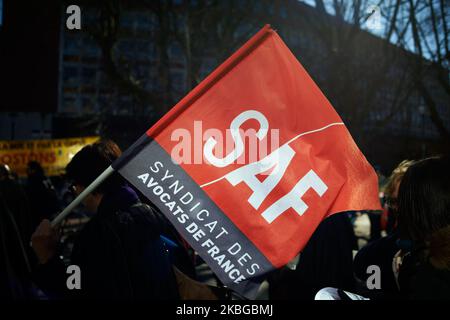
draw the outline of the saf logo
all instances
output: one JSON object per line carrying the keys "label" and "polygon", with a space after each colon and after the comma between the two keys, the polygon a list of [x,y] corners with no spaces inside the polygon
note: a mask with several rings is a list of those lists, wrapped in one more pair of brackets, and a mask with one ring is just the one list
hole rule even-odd
{"label": "saf logo", "polygon": [[[248,201],[254,209],[258,209],[266,198],[282,179],[289,165],[296,152],[287,143],[282,146],[261,160],[248,164],[228,173],[225,177],[229,183],[235,186],[243,182],[253,191]],[[311,168],[308,173],[299,180],[292,190],[279,199],[270,206],[262,213],[262,217],[270,224],[284,212],[291,208],[295,210],[301,217],[309,207],[301,198],[309,189],[313,189],[321,198],[328,188],[322,179]],[[213,165],[220,168],[228,166],[238,159],[245,152],[244,143],[240,135],[239,130],[242,124],[248,120],[253,119],[259,122],[260,127],[256,135],[260,141],[267,135],[269,125],[267,119],[261,112],[253,110],[248,110],[243,112],[233,119],[230,126],[231,134],[235,143],[235,149],[225,157],[219,158],[213,154],[213,150],[218,142],[212,137],[206,141],[203,151],[205,158]],[[266,179],[262,182],[256,177],[269,169],[273,169]]]}

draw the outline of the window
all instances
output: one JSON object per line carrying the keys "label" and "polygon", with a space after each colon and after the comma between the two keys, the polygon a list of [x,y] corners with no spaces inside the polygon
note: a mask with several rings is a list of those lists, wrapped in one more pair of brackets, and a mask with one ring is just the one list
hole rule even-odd
{"label": "window", "polygon": [[134,55],[135,49],[135,43],[132,41],[128,39],[121,39],[117,46],[119,53],[127,57],[131,57]]}
{"label": "window", "polygon": [[156,46],[152,43],[151,42],[149,48],[150,54],[151,55],[149,55],[151,59],[156,59],[157,57],[157,51]]}
{"label": "window", "polygon": [[283,4],[280,8],[280,16],[284,19],[288,18],[287,17],[287,10],[285,6]]}
{"label": "window", "polygon": [[137,79],[141,79],[145,80],[148,79],[149,75],[150,69],[149,65],[144,63],[140,63],[142,64],[137,65],[134,71],[134,74]]}
{"label": "window", "polygon": [[83,39],[82,46],[84,55],[91,56],[98,56],[100,53],[100,49],[97,44],[94,40],[87,37],[84,37]]}
{"label": "window", "polygon": [[2,26],[3,20],[3,0],[0,0],[0,26]]}
{"label": "window", "polygon": [[132,28],[134,23],[134,17],[132,13],[130,12],[125,12],[121,18],[120,20],[121,24],[123,27]]}
{"label": "window", "polygon": [[184,89],[184,85],[185,81],[183,73],[177,72],[173,72],[175,73],[171,73],[171,80],[173,89],[177,91],[183,91]]}
{"label": "window", "polygon": [[82,71],[82,82],[85,83],[90,83],[95,82],[96,74],[96,69],[94,68],[83,68]]}
{"label": "window", "polygon": [[82,21],[85,25],[91,26],[98,22],[98,18],[96,12],[92,10],[83,10],[83,14]]}
{"label": "window", "polygon": [[139,53],[141,53],[149,51],[149,42],[147,41],[135,41],[134,46],[135,44],[135,50]]}
{"label": "window", "polygon": [[217,65],[215,60],[212,58],[204,58],[202,62],[201,68],[201,72],[203,72],[207,74],[211,73],[216,66]]}
{"label": "window", "polygon": [[169,47],[169,54],[172,59],[182,59],[183,57],[183,53],[182,49],[178,43],[171,43]]}
{"label": "window", "polygon": [[75,66],[65,66],[63,70],[63,80],[65,84],[76,82],[78,81],[78,68]]}
{"label": "window", "polygon": [[71,113],[75,113],[78,111],[76,98],[73,96],[69,97],[64,97],[63,103],[62,112]]}
{"label": "window", "polygon": [[81,50],[81,38],[78,36],[74,36],[66,33],[65,35],[64,44],[64,54],[67,55],[79,55]]}
{"label": "window", "polygon": [[82,105],[82,109],[83,113],[91,113],[94,111],[94,107],[95,107],[93,102],[91,98],[92,97],[87,96],[83,96],[81,100]]}
{"label": "window", "polygon": [[134,22],[130,23],[128,21],[129,27],[134,28],[137,30],[144,31],[149,31],[154,30],[156,29],[158,25],[156,17],[150,11],[147,11],[143,12],[138,12],[132,13],[133,17],[133,21]]}

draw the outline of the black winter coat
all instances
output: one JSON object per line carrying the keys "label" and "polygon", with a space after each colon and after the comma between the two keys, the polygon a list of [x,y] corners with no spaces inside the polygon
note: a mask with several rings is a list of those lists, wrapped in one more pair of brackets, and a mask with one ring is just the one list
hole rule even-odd
{"label": "black winter coat", "polygon": [[115,192],[105,195],[100,203],[97,214],[86,224],[74,244],[71,259],[71,264],[79,266],[81,271],[81,290],[68,290],[66,285],[67,277],[65,266],[60,259],[54,258],[46,264],[39,267],[35,273],[37,284],[52,298],[61,298],[74,297],[104,299],[178,299],[178,293],[176,282],[168,254],[160,237],[160,232],[165,222],[147,206],[141,204],[135,192],[130,187],[123,187]]}

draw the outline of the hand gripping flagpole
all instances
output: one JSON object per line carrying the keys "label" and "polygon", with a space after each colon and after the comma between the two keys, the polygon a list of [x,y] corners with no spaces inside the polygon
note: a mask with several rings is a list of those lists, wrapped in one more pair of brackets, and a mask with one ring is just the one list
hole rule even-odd
{"label": "hand gripping flagpole", "polygon": [[51,223],[52,227],[57,225],[72,211],[92,192],[105,180],[115,171],[113,167],[110,166],[101,174],[87,187],[60,213],[55,217]]}

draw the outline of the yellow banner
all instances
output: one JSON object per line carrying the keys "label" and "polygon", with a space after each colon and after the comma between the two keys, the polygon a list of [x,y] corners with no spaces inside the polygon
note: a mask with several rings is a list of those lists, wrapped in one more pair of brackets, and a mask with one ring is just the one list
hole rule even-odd
{"label": "yellow banner", "polygon": [[80,149],[86,145],[91,144],[98,140],[99,136],[91,136],[89,137],[72,138],[66,139],[41,140],[7,141],[0,140],[0,163],[6,164],[21,177],[26,177],[26,172],[28,161],[36,161],[40,163],[48,176],[53,176],[63,174],[65,167],[71,159]]}

